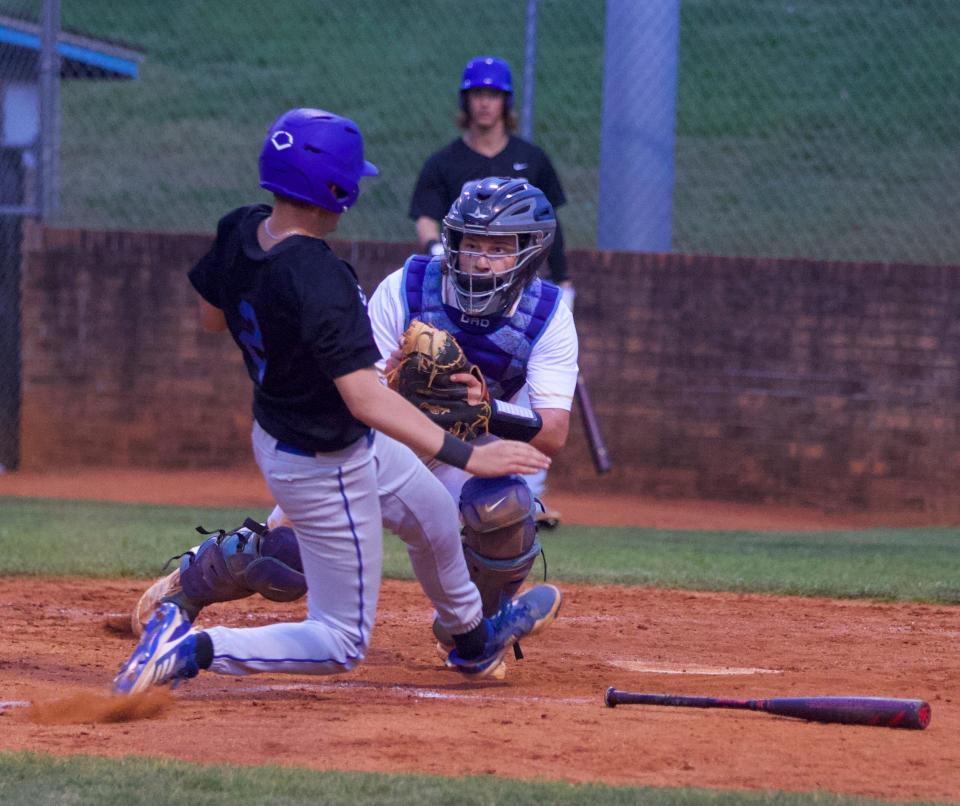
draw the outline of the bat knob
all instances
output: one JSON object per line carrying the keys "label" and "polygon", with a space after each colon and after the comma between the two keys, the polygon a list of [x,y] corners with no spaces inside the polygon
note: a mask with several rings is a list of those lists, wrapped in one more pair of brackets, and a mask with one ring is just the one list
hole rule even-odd
{"label": "bat knob", "polygon": [[606,691],[604,697],[604,701],[606,706],[612,708],[616,706],[616,701],[614,697],[614,694],[616,690],[615,687],[610,686]]}

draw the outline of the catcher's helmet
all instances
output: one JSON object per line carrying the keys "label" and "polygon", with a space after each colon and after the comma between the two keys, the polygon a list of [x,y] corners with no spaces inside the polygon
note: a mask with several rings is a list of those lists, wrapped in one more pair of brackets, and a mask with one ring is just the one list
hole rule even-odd
{"label": "catcher's helmet", "polygon": [[479,56],[469,60],[464,69],[460,87],[460,107],[466,112],[466,94],[469,90],[479,88],[489,88],[505,92],[505,111],[509,111],[512,107],[513,91],[511,71],[507,61],[491,56]]}
{"label": "catcher's helmet", "polygon": [[363,158],[363,138],[356,124],[351,120],[320,109],[298,108],[284,113],[271,126],[264,141],[259,160],[260,186],[279,195],[341,213],[354,204],[359,194],[360,177],[378,175],[378,168]]}
{"label": "catcher's helmet", "polygon": [[[546,258],[553,243],[557,224],[554,209],[541,190],[522,178],[489,177],[484,179],[465,183],[460,195],[444,218],[441,235],[445,254],[445,270],[451,279],[459,308],[475,317],[502,313],[511,307]],[[516,264],[510,269],[496,274],[482,275],[460,270],[460,243],[467,233],[488,236],[514,235],[517,239]]]}

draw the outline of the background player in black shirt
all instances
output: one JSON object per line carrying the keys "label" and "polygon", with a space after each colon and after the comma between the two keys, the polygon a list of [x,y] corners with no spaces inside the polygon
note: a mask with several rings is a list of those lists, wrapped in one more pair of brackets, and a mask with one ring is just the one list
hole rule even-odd
{"label": "background player in black shirt", "polygon": [[[460,87],[460,111],[457,122],[464,134],[428,158],[421,170],[411,199],[409,214],[415,223],[419,245],[432,255],[441,255],[440,238],[440,223],[467,182],[488,177],[523,177],[542,190],[555,209],[566,203],[565,194],[550,159],[542,149],[515,135],[516,119],[512,111],[513,91],[511,71],[506,61],[490,56],[481,56],[470,60],[464,70]],[[561,230],[558,225],[555,241],[548,260],[550,280],[565,289],[570,288]]]}
{"label": "background player in black shirt", "polygon": [[[537,586],[506,605],[492,618],[482,618],[480,595],[469,578],[461,547],[457,506],[413,451],[487,477],[546,468],[550,461],[529,444],[507,441],[475,447],[454,438],[381,383],[374,365],[381,357],[372,336],[364,297],[351,266],[335,257],[323,239],[358,197],[360,177],[378,173],[363,157],[362,137],[354,121],[317,109],[295,109],[279,117],[268,132],[260,156],[260,185],[274,193],[275,204],[239,208],[221,219],[213,247],[189,273],[200,299],[202,326],[209,331],[228,331],[241,352],[254,387],[252,442],[256,459],[274,499],[294,525],[307,587],[307,617],[304,621],[238,629],[219,627],[196,631],[174,601],[163,601],[113,683],[116,692],[125,694],[197,675],[201,668],[236,675],[264,672],[327,674],[350,670],[364,657],[374,622],[381,572],[383,523],[408,541],[418,579],[456,639],[449,662],[467,674],[484,675],[496,669],[515,640],[540,629],[554,619],[562,598],[554,586]],[[235,561],[244,559],[243,545],[208,540],[195,560],[206,573],[196,584],[229,584]],[[285,580],[282,563],[266,561],[243,572]]]}
{"label": "background player in black shirt", "polygon": [[[420,172],[409,207],[409,215],[415,222],[417,237],[422,250],[433,256],[443,256],[443,248],[440,242],[440,222],[460,195],[464,183],[488,177],[523,177],[543,192],[555,210],[567,201],[560,181],[549,158],[542,149],[513,134],[517,120],[512,111],[513,85],[510,67],[506,61],[492,56],[477,56],[465,65],[460,86],[458,124],[463,131],[462,135],[429,157]],[[554,243],[548,258],[549,279],[560,287],[564,303],[573,311],[575,292],[568,275],[562,228],[558,219]],[[545,498],[547,475],[545,470],[527,477],[531,491],[541,502]],[[541,514],[541,522],[552,527],[560,523],[560,514],[544,503],[547,510]],[[529,405],[529,401],[521,400],[522,405]]]}

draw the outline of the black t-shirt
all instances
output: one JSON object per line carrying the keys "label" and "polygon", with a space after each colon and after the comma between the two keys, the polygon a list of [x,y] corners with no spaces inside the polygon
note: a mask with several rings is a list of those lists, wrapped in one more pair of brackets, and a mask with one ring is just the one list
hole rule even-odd
{"label": "black t-shirt", "polygon": [[190,282],[205,300],[223,311],[231,334],[242,351],[247,370],[254,383],[253,414],[262,427],[275,438],[306,450],[320,452],[339,450],[368,433],[368,427],[352,416],[332,380],[373,364],[380,359],[366,311],[366,302],[352,267],[335,256],[323,240],[295,234],[264,253],[255,236],[259,223],[272,212],[265,204],[236,209],[220,220],[214,245],[189,273]]}
{"label": "black t-shirt", "polygon": [[[425,216],[441,222],[452,204],[459,196],[464,183],[492,176],[511,177],[524,177],[541,190],[554,207],[558,208],[566,202],[565,194],[550,160],[542,149],[516,136],[511,135],[505,148],[493,157],[487,157],[469,148],[460,137],[429,157],[420,172],[409,207],[409,216],[414,220]],[[559,225],[548,261],[553,282],[560,282],[567,279],[566,260]]]}

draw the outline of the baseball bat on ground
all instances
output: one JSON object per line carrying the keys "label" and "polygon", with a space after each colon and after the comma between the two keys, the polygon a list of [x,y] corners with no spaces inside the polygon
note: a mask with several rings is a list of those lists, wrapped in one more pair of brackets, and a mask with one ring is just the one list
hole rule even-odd
{"label": "baseball bat on ground", "polygon": [[864,725],[914,729],[925,729],[931,720],[931,707],[923,700],[855,696],[841,697],[831,696],[743,700],[697,696],[633,693],[609,687],[605,695],[605,703],[609,708],[621,704],[631,704],[707,708],[744,709],[820,722]]}
{"label": "baseball bat on ground", "polygon": [[576,399],[578,403],[588,444],[595,469],[598,475],[602,475],[612,470],[612,464],[587,389],[586,384],[581,375],[578,375],[575,390]]}

